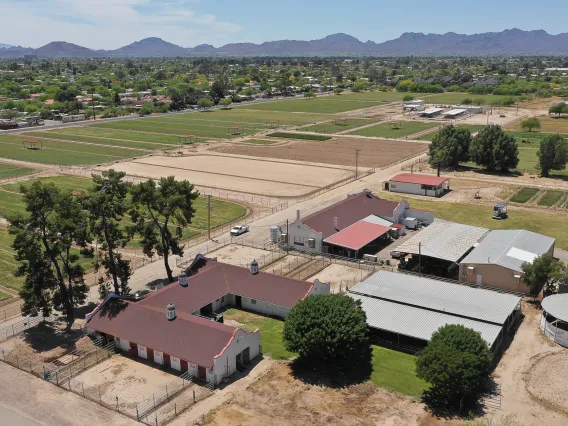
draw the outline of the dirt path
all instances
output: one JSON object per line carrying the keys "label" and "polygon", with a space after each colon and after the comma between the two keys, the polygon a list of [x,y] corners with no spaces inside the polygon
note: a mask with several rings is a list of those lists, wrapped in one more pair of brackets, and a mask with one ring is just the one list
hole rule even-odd
{"label": "dirt path", "polygon": [[[540,359],[548,354],[565,351],[547,339],[541,334],[539,326],[540,310],[525,302],[524,307],[525,318],[517,331],[510,346],[506,351],[494,374],[497,382],[501,384],[502,404],[502,414],[514,414],[526,426],[539,426],[543,425],[552,426],[567,426],[568,418],[545,407],[538,402],[527,392],[526,381],[530,369]],[[555,371],[564,384],[568,371]]]}

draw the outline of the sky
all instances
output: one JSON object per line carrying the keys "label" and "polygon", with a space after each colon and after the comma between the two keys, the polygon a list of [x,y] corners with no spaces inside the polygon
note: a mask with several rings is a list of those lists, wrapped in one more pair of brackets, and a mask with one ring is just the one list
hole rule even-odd
{"label": "sky", "polygon": [[186,48],[205,43],[217,46],[235,42],[260,42],[285,39],[307,40],[323,38],[327,35],[342,32],[349,34],[363,41],[371,40],[380,42],[396,38],[405,32],[444,33],[450,31],[467,34],[502,30],[516,27],[524,30],[543,29],[552,34],[567,32],[568,1],[554,2],[554,13],[541,14],[535,19],[534,3],[524,0],[478,0],[474,2],[407,0],[403,3],[372,0],[288,0],[284,1],[264,0],[76,0],[0,0],[0,43],[36,48],[53,41],[66,41],[94,49],[115,49],[147,37],[158,37]]}

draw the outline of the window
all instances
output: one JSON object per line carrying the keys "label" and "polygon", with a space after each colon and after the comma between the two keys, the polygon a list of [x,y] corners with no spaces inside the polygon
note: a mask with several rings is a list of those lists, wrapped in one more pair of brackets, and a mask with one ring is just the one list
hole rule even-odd
{"label": "window", "polygon": [[392,183],[391,183],[390,187],[392,188],[390,189],[396,189],[397,188],[396,184]]}
{"label": "window", "polygon": [[294,236],[294,245],[299,245],[304,246],[305,244],[304,237]]}
{"label": "window", "polygon": [[251,303],[254,304],[256,304],[257,301],[255,299],[251,299]]}

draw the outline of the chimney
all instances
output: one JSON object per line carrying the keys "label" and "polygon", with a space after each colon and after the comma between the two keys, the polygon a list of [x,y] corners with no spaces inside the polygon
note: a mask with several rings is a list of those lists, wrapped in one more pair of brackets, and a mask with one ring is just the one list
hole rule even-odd
{"label": "chimney", "polygon": [[254,258],[250,265],[250,271],[252,275],[255,275],[259,273],[259,267],[258,263]]}
{"label": "chimney", "polygon": [[296,212],[296,220],[300,220],[300,211],[299,208]]}
{"label": "chimney", "polygon": [[338,225],[338,217],[334,217],[333,220],[334,229],[339,230]]}
{"label": "chimney", "polygon": [[167,306],[166,308],[166,312],[168,321],[172,321],[172,320],[176,319],[176,313],[175,306],[174,304],[170,302]]}
{"label": "chimney", "polygon": [[178,279],[180,286],[184,287],[188,287],[188,278],[186,273],[185,272],[181,272],[179,275]]}

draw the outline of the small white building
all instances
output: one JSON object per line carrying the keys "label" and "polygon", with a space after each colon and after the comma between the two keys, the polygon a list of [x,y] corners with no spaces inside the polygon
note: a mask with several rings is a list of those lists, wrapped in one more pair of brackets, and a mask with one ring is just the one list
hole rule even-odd
{"label": "small white building", "polygon": [[383,184],[384,189],[388,191],[402,193],[429,196],[438,197],[444,195],[449,189],[449,182],[451,180],[447,177],[423,175],[417,174],[404,173],[395,176]]}
{"label": "small white building", "polygon": [[548,296],[541,302],[542,312],[540,322],[540,327],[546,337],[547,337],[560,345],[568,348],[568,293]]}

